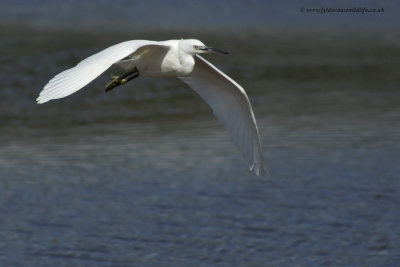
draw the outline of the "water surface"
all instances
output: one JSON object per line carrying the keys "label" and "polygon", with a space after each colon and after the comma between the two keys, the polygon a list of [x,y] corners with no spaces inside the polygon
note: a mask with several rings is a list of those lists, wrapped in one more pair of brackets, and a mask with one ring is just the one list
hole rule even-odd
{"label": "water surface", "polygon": [[238,151],[203,100],[178,80],[139,79],[105,94],[106,75],[70,97],[38,106],[34,101],[43,86],[51,77],[97,51],[114,43],[133,38],[162,40],[183,37],[167,30],[146,32],[142,31],[65,29],[61,32],[50,28],[1,25],[0,54],[0,264],[6,266],[351,266],[396,266],[400,259],[399,174],[400,93],[398,89],[399,36],[383,32],[302,32],[285,34],[272,31],[247,33],[244,37],[209,31],[180,31],[179,35],[196,36],[208,44],[230,51],[230,56],[206,56],[213,62],[245,87],[253,104],[270,175],[268,179],[250,174]]}

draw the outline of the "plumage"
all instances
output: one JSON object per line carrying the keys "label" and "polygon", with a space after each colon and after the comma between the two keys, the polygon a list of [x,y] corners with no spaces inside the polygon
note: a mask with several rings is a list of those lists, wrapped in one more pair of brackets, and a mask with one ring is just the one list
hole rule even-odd
{"label": "plumage", "polygon": [[[189,39],[185,40],[154,41],[140,40],[127,41],[110,47],[85,59],[72,68],[62,72],[56,76],[47,83],[37,99],[37,103],[41,104],[53,99],[65,97],[79,90],[95,79],[114,64],[126,70],[128,76],[136,70],[141,76],[164,77],[178,77],[200,95],[211,107],[215,115],[227,130],[235,143],[237,144],[250,168],[257,175],[266,173],[258,130],[253,111],[247,95],[242,87],[229,77],[198,54],[215,52],[226,53],[220,50],[206,46],[198,40]],[[117,79],[110,89],[127,82],[123,82]]]}
{"label": "plumage", "polygon": [[211,107],[215,115],[229,132],[233,140],[238,146],[251,169],[258,175],[260,171],[262,174],[266,174],[260,141],[256,122],[250,102],[243,88],[213,65],[197,54],[195,57],[195,67],[191,75],[187,77],[179,77],[203,98]]}
{"label": "plumage", "polygon": [[89,57],[82,61],[73,68],[62,72],[56,76],[47,83],[37,99],[37,103],[41,104],[50,100],[65,97],[77,91],[88,84],[113,65],[113,64],[130,55],[140,48],[150,45],[162,45],[158,42],[143,40],[133,40],[117,44]]}

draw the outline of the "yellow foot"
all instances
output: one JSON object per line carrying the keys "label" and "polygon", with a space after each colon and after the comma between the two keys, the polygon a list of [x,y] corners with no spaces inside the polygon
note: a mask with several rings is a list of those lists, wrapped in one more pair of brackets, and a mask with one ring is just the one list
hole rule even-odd
{"label": "yellow foot", "polygon": [[122,80],[125,80],[125,82],[123,83],[120,81],[118,76],[112,76],[112,80],[106,85],[106,87],[105,91],[107,92],[120,85],[126,83],[126,81],[125,79]]}

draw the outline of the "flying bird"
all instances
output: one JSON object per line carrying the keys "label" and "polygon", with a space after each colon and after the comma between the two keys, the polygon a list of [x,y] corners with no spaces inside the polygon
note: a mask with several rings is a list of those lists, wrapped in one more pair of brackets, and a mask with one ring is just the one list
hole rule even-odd
{"label": "flying bird", "polygon": [[37,99],[37,103],[41,104],[53,99],[63,98],[81,89],[115,64],[126,72],[122,75],[113,77],[106,87],[106,91],[110,91],[116,87],[122,85],[139,76],[162,77],[177,77],[187,84],[205,100],[211,107],[215,116],[219,119],[241,151],[250,169],[258,175],[267,173],[262,152],[257,125],[253,111],[247,95],[243,88],[237,83],[201,56],[199,54],[212,53],[228,54],[227,52],[205,45],[201,41],[194,39],[183,39],[181,40],[153,41],[145,40],[133,40],[120,43],[105,49],[83,60],[74,67],[64,71],[55,76],[47,83]]}

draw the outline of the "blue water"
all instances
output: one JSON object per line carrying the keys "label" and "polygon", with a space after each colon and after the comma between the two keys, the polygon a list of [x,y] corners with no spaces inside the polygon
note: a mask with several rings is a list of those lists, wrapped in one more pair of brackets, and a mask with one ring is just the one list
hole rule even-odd
{"label": "blue water", "polygon": [[[179,13],[170,2],[154,1],[138,2],[122,1],[1,1],[0,32],[0,173],[0,266],[378,266],[397,266],[400,259],[400,183],[400,97],[398,73],[400,37],[395,30],[398,20],[393,2],[362,1],[365,6],[385,5],[385,14],[304,16],[298,12],[299,3],[254,1],[246,2],[177,1]],[[67,98],[37,106],[35,99],[47,81],[57,73],[74,65],[84,58],[114,43],[135,38],[161,40],[183,37],[196,37],[213,46],[230,51],[230,56],[210,55],[206,57],[246,88],[253,105],[270,177],[256,177],[249,172],[240,154],[205,102],[180,81],[139,78],[108,93],[103,91],[111,73],[107,73],[86,88]],[[315,5],[316,1],[303,1],[303,5]],[[157,13],[152,17],[146,16],[148,10]]]}
{"label": "blue water", "polygon": [[[178,0],[171,1],[153,0],[143,1],[121,0],[110,1],[104,0],[87,0],[83,1],[75,0],[56,1],[48,0],[1,0],[0,22],[52,28],[72,27],[76,29],[92,29],[105,28],[129,31],[131,29],[162,29],[174,31],[187,30],[201,30],[214,31],[229,30],[241,35],[245,31],[262,31],[312,29],[317,28],[323,31],[329,31],[333,29],[346,30],[374,30],[398,29],[400,25],[399,13],[400,9],[397,1],[355,0],[350,1],[340,0],[333,2],[324,2],[312,0],[283,1],[273,0],[267,1],[259,0],[243,1],[239,0],[221,1],[197,0],[192,1]],[[323,14],[302,12],[301,8],[351,8],[384,9],[384,13],[333,13]]]}

